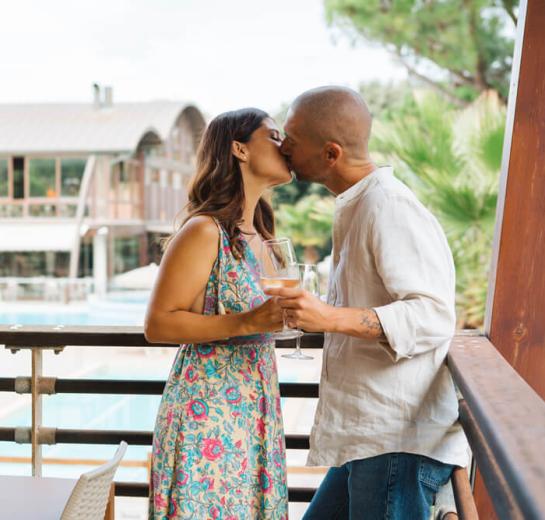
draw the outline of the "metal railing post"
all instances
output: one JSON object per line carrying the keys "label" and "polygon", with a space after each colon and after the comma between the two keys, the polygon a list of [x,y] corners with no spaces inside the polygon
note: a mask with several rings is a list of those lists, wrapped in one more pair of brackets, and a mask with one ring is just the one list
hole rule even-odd
{"label": "metal railing post", "polygon": [[42,377],[43,365],[43,353],[41,348],[32,348],[32,367],[31,380],[32,402],[32,423],[31,432],[32,454],[32,475],[38,477],[42,477],[42,448],[40,443],[39,435],[42,424],[42,402],[43,400],[40,387],[40,378]]}

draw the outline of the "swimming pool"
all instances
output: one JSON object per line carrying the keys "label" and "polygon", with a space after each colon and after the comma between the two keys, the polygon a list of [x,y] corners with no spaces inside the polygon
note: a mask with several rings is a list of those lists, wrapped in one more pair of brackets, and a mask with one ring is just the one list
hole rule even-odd
{"label": "swimming pool", "polygon": [[[43,396],[43,425],[60,428],[102,430],[132,430],[153,431],[155,419],[161,396],[76,394],[59,394],[51,396]],[[111,458],[115,450],[115,446],[101,445],[60,444],[42,447],[43,458],[97,460],[106,460]],[[141,367],[132,367],[124,372],[120,371],[119,367],[105,366],[85,376],[89,378],[106,379],[164,379],[169,367],[153,368],[142,363]],[[50,476],[71,478],[96,467],[96,464],[80,465],[70,463],[65,465],[61,464],[43,464],[43,476]],[[0,425],[4,427],[31,426],[31,410],[29,404],[0,419]],[[0,442],[0,460],[10,457],[31,457],[31,445],[22,445],[11,442]],[[120,467],[116,476],[117,481],[148,481],[147,469],[144,464],[142,467]],[[0,474],[29,475],[31,471],[30,463],[0,462]],[[146,461],[151,446],[129,446],[123,461]]]}
{"label": "swimming pool", "polygon": [[0,324],[45,325],[143,325],[145,313],[150,292],[133,291],[135,292],[125,292],[109,293],[105,299],[101,299],[91,296],[87,302],[78,302],[67,304],[62,304],[54,302],[6,302],[0,303]]}

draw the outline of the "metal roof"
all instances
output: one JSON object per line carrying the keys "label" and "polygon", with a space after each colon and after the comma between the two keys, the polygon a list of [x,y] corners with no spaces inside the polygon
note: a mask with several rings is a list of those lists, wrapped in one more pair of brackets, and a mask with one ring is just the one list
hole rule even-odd
{"label": "metal roof", "polygon": [[147,132],[154,131],[163,141],[184,109],[195,106],[187,103],[167,102],[117,103],[110,107],[95,108],[92,103],[70,104],[0,104],[0,154],[5,154],[81,152],[87,153],[128,152],[135,150],[140,140]]}

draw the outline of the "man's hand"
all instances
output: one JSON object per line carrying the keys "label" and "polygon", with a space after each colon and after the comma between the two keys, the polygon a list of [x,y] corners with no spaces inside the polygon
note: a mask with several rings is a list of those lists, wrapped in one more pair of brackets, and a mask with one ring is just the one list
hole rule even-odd
{"label": "man's hand", "polygon": [[304,290],[291,288],[273,288],[265,290],[265,294],[278,297],[278,304],[284,309],[287,325],[293,328],[297,327],[309,332],[327,332],[340,333],[364,339],[386,341],[386,337],[378,316],[373,309],[362,308],[335,307],[324,303],[316,297]]}
{"label": "man's hand", "polygon": [[287,325],[292,328],[299,328],[309,332],[331,332],[333,323],[332,317],[335,312],[335,307],[325,304],[318,298],[305,290],[296,288],[272,288],[264,290],[267,295],[278,297],[278,302],[285,312]]}

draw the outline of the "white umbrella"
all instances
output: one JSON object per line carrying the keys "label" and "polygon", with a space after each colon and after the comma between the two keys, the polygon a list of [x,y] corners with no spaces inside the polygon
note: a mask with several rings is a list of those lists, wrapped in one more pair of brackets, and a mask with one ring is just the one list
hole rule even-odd
{"label": "white umbrella", "polygon": [[158,271],[158,265],[155,263],[150,263],[149,265],[137,268],[115,276],[114,275],[112,283],[115,288],[124,289],[151,289],[155,281]]}

